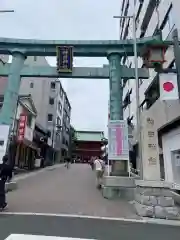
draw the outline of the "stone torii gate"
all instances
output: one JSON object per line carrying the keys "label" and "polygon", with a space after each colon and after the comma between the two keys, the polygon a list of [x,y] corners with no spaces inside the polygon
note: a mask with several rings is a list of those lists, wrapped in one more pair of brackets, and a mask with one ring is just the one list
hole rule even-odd
{"label": "stone torii gate", "polygon": [[[122,83],[121,78],[135,78],[134,69],[129,69],[125,66],[121,66],[120,62],[123,56],[134,56],[133,45],[133,40],[129,40],[91,41],[60,41],[38,40],[28,40],[16,39],[0,38],[0,54],[8,55],[12,55],[12,63],[0,66],[0,76],[8,76],[8,82],[6,91],[4,95],[4,102],[0,114],[0,124],[5,124],[10,126],[12,123],[17,103],[21,77],[41,77],[86,78],[109,78],[110,88],[110,120],[123,120],[123,114],[122,100],[123,92]],[[62,47],[60,46],[73,47],[73,56],[78,57],[105,57],[109,60],[109,65],[102,68],[73,68],[71,73],[58,73],[56,68],[50,67],[29,67],[24,64],[25,58],[29,56],[57,56],[57,47]],[[145,38],[137,40],[137,47],[138,57],[141,53],[141,50],[146,44],[151,45],[157,44],[155,42],[159,40],[159,36],[155,36],[153,37]],[[139,69],[139,78],[148,78],[148,71],[144,69]],[[121,164],[124,161],[120,161]]]}

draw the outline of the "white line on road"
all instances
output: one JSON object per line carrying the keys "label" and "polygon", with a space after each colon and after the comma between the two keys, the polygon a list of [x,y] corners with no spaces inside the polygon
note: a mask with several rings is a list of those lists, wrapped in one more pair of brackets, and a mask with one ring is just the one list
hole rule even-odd
{"label": "white line on road", "polygon": [[72,218],[91,219],[107,220],[120,221],[134,223],[154,224],[165,225],[175,226],[179,226],[180,228],[180,221],[176,220],[155,219],[147,218],[136,219],[126,218],[117,218],[109,217],[93,216],[85,215],[67,214],[62,214],[44,213],[40,213],[22,212],[3,212],[2,214],[9,215],[32,216],[36,216],[55,217],[63,217]]}
{"label": "white line on road", "polygon": [[52,236],[36,235],[19,234],[18,234],[10,234],[12,235],[8,236],[9,237],[4,240],[26,240],[24,239],[29,240],[94,240],[92,239],[73,238],[65,237]]}

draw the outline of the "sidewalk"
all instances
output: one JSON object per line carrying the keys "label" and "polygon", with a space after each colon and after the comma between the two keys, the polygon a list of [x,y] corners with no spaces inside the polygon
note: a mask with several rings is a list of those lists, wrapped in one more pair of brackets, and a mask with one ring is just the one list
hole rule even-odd
{"label": "sidewalk", "polygon": [[6,191],[8,192],[16,190],[18,188],[18,184],[17,182],[21,180],[23,180],[29,177],[35,176],[40,173],[47,171],[49,171],[56,168],[62,167],[64,165],[61,163],[59,163],[52,166],[50,166],[43,168],[37,169],[34,171],[22,173],[14,175],[14,176],[11,182],[7,182],[6,185]]}
{"label": "sidewalk", "polygon": [[59,163],[55,164],[51,166],[46,167],[37,169],[36,170],[24,173],[19,173],[21,174],[14,175],[13,180],[14,182],[18,182],[17,181],[25,179],[29,177],[35,176],[40,173],[43,172],[50,170],[51,170],[64,166],[64,164],[62,163]]}

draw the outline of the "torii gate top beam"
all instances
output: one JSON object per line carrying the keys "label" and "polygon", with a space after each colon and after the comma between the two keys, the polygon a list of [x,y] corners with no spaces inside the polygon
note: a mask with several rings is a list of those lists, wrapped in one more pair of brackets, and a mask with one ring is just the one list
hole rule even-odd
{"label": "torii gate top beam", "polygon": [[[91,78],[100,79],[109,79],[109,67],[110,66],[106,65],[102,68],[82,67],[74,67],[72,73],[57,73],[57,71],[56,67],[32,66],[24,65],[23,69],[21,71],[21,77],[45,77],[60,78],[58,77],[65,78],[80,78],[93,79]],[[132,68],[128,69],[127,67],[123,66],[121,66],[122,78],[127,79],[134,79],[134,69]],[[3,64],[5,65],[0,66],[0,76],[8,76],[8,75],[10,71],[10,64]],[[138,69],[140,79],[148,79],[149,77],[149,71],[146,69]]]}
{"label": "torii gate top beam", "polygon": [[[123,57],[125,53],[128,56],[134,56],[133,45],[133,39],[127,40],[94,40],[82,41],[76,40],[72,41],[62,40],[58,41],[54,40],[44,40],[20,39],[0,38],[0,54],[6,54],[11,55],[15,51],[19,51],[23,52],[26,56],[56,56],[56,46],[73,46],[73,56],[78,57],[107,57],[109,53],[115,52],[119,52]],[[153,37],[149,37],[137,40],[138,55],[140,55],[140,48],[147,44],[152,45],[156,44],[157,40],[159,43],[159,36],[155,36]]]}

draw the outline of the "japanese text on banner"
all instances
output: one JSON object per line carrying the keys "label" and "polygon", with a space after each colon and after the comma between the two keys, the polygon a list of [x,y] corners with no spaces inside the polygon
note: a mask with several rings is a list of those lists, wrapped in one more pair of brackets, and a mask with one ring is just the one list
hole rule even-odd
{"label": "japanese text on banner", "polygon": [[111,160],[129,160],[129,150],[128,133],[128,129],[127,125],[125,121],[111,121],[109,122],[108,131],[108,139],[109,137],[108,144],[108,149],[109,153],[108,154],[108,158]]}
{"label": "japanese text on banner", "polygon": [[70,73],[72,72],[73,64],[73,51],[71,46],[60,46],[58,47],[57,48],[57,70],[60,74],[60,72],[66,73]]}

